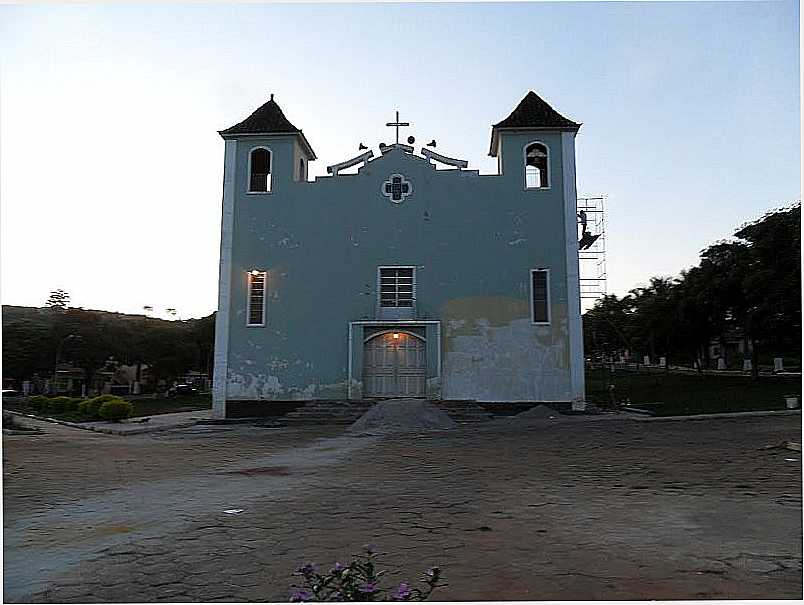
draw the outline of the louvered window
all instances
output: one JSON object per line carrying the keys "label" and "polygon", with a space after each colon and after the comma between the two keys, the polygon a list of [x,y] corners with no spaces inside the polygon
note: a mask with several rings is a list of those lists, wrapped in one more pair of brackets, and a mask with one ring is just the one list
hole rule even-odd
{"label": "louvered window", "polygon": [[266,294],[267,272],[251,271],[248,275],[247,326],[265,326],[265,300]]}
{"label": "louvered window", "polygon": [[531,270],[531,283],[532,313],[533,323],[549,323],[550,319],[549,312],[549,270],[545,269]]}
{"label": "louvered window", "polygon": [[413,307],[415,298],[414,277],[414,268],[410,267],[386,267],[380,269],[380,290],[379,294],[381,307]]}

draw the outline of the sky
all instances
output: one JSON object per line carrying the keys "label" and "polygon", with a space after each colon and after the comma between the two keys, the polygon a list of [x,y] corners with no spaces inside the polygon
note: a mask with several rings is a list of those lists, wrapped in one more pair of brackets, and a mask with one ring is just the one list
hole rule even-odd
{"label": "sky", "polygon": [[149,305],[157,317],[174,307],[181,319],[204,316],[216,309],[224,142],[216,132],[242,120],[273,94],[288,118],[304,131],[320,159],[310,165],[310,175],[325,175],[326,166],[355,156],[359,142],[374,148],[394,135],[385,125],[398,109],[418,141],[437,139],[439,152],[469,161],[469,168],[494,174],[497,163],[487,156],[491,124],[504,119],[531,89],[564,115],[583,124],[576,141],[578,195],[606,195],[608,292],[620,295],[658,275],[671,276],[696,264],[699,251],[767,211],[800,198],[799,8],[797,2],[730,2],[411,4],[0,5],[0,298],[3,304],[42,306],[53,289],[68,290],[73,306],[136,313]]}

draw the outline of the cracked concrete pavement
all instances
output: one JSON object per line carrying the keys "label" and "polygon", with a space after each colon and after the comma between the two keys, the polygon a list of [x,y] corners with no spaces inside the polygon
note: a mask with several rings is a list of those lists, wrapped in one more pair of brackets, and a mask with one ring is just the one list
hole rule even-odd
{"label": "cracked concrete pavement", "polygon": [[[433,595],[436,600],[801,598],[801,453],[762,447],[799,438],[801,417],[776,416],[643,424],[622,418],[606,422],[529,423],[493,422],[445,432],[368,438],[348,436],[339,428],[261,428],[247,425],[199,426],[160,434],[118,437],[45,424],[46,435],[4,435],[4,593],[9,602],[286,601],[295,568],[309,559],[329,566],[372,542],[379,546],[390,581],[413,580],[429,565],[441,565],[449,585]],[[241,514],[227,515],[225,509],[244,509]]]}

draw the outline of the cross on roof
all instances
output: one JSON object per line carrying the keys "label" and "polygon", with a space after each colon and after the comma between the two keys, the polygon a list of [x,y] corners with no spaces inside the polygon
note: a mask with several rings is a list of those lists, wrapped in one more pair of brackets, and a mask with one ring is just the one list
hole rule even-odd
{"label": "cross on roof", "polygon": [[399,142],[399,126],[410,126],[410,123],[406,122],[399,122],[399,112],[397,109],[396,114],[396,122],[387,123],[386,126],[391,127],[391,126],[395,127],[396,131],[396,144],[400,143]]}

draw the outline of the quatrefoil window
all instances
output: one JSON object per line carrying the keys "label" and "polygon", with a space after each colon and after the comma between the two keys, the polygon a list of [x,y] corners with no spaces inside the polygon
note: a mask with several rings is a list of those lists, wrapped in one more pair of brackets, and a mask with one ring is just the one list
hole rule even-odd
{"label": "quatrefoil window", "polygon": [[400,204],[407,197],[412,194],[413,188],[411,183],[402,174],[392,174],[387,181],[383,182],[382,194],[390,199],[394,203]]}

